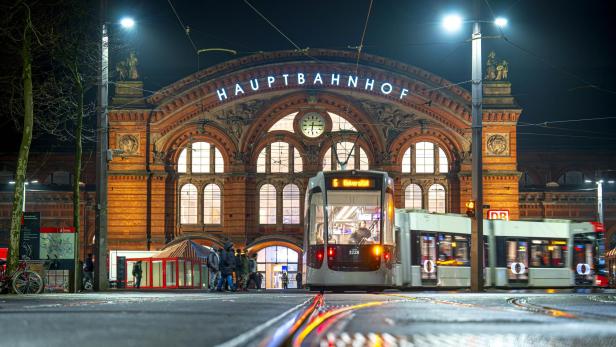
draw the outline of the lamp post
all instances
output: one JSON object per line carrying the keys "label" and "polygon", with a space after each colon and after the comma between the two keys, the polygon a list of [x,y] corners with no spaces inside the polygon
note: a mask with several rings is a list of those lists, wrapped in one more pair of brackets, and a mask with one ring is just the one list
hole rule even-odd
{"label": "lamp post", "polygon": [[[108,146],[108,90],[109,68],[109,40],[107,24],[105,21],[106,5],[106,0],[101,1],[101,43],[100,72],[98,90],[97,131],[97,135],[96,154],[97,158],[96,165],[96,198],[97,202],[96,207],[95,238],[95,255],[96,259],[95,268],[94,290],[98,291],[102,291],[106,290],[108,286],[107,265],[107,195],[108,161],[111,157]],[[135,24],[133,19],[126,17],[119,22],[122,27],[126,29],[132,28]]]}
{"label": "lamp post", "polygon": [[[480,12],[479,1],[474,0],[474,12],[475,20],[471,21],[473,26],[471,39],[472,49],[471,65],[472,71],[472,91],[472,144],[471,148],[472,166],[472,198],[474,209],[474,214],[471,218],[471,292],[483,292],[484,285],[483,224],[483,179],[482,156],[482,67],[481,44],[482,37],[480,23]],[[449,15],[444,18],[443,23],[444,28],[449,31],[458,31],[464,22],[459,15]],[[500,27],[505,26],[508,22],[503,18],[498,18],[493,22]]]}
{"label": "lamp post", "polygon": [[[34,180],[30,181],[24,181],[23,185],[23,189],[24,193],[23,192],[22,207],[22,212],[25,212],[26,208],[26,201],[27,185],[31,184],[37,184],[38,182],[38,180]],[[9,181],[9,184],[14,185],[16,184],[16,181]]]}
{"label": "lamp post", "polygon": [[[593,180],[586,179],[584,183],[592,183],[594,182],[597,186],[597,213],[599,222],[603,225],[604,223],[603,200],[603,184],[607,182],[603,179],[597,179],[593,181]],[[613,180],[607,180],[608,185],[609,184],[613,184],[616,182]]]}

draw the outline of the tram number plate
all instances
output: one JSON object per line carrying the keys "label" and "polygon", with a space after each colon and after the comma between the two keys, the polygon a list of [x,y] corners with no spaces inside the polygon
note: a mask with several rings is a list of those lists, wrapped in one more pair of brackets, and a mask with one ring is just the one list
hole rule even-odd
{"label": "tram number plate", "polygon": [[353,249],[350,249],[348,254],[351,255],[359,255],[359,249],[355,248],[351,248]]}

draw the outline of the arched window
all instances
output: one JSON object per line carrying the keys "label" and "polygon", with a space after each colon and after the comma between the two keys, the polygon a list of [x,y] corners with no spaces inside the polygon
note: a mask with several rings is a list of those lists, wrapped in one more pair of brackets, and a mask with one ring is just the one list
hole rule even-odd
{"label": "arched window", "polygon": [[204,200],[203,211],[203,224],[221,224],[221,192],[220,187],[216,184],[209,184],[205,186],[203,200]]}
{"label": "arched window", "polygon": [[428,195],[428,208],[429,212],[445,213],[446,211],[445,190],[443,186],[439,184],[434,184],[429,188]]}
{"label": "arched window", "polygon": [[[259,154],[257,158],[257,166],[256,164],[257,173],[264,173],[268,172],[268,166],[269,168],[269,172],[274,173],[282,173],[301,172],[303,167],[303,163],[298,150],[288,143],[284,142],[274,142],[267,145]],[[290,153],[294,153],[291,158]],[[291,160],[293,160],[293,164],[291,166]]]}
{"label": "arched window", "polygon": [[268,131],[268,132],[277,131],[287,131],[293,133],[294,133],[294,129],[293,125],[295,117],[296,116],[298,112],[294,112],[282,118],[275,123]]}
{"label": "arched window", "polygon": [[299,189],[296,185],[292,184],[287,184],[283,189],[283,195],[282,199],[283,203],[283,224],[300,224],[300,193]]}
{"label": "arched window", "polygon": [[328,112],[332,122],[332,131],[339,131],[343,130],[356,131],[358,130],[348,121],[344,118],[334,113],[330,112]]}
{"label": "arched window", "polygon": [[180,224],[197,224],[197,189],[194,185],[189,183],[182,186],[180,194]]}
{"label": "arched window", "polygon": [[181,173],[186,173],[187,171],[187,150],[186,148],[182,150],[178,159],[178,172]]}
{"label": "arched window", "polygon": [[416,184],[409,184],[405,190],[405,208],[420,209],[422,208],[422,190],[420,186]]}
{"label": "arched window", "polygon": [[276,224],[276,190],[274,186],[270,184],[265,184],[260,188],[259,195],[259,224]]}
{"label": "arched window", "polygon": [[434,173],[434,144],[429,142],[418,142],[415,147],[416,173]]}
{"label": "arched window", "polygon": [[412,152],[410,146],[404,153],[403,155],[401,171],[403,173],[411,173],[412,171],[412,155],[411,157]]}
{"label": "arched window", "polygon": [[[337,159],[330,147],[325,154],[323,160],[323,171],[331,171],[342,170],[341,162],[343,163],[347,160],[345,170],[351,170],[355,169],[364,170],[369,170],[369,164],[366,152],[360,147],[351,142],[339,142],[335,144]],[[355,148],[359,148],[359,151],[355,151]]]}
{"label": "arched window", "polygon": [[439,173],[447,173],[448,171],[448,159],[443,149],[439,148],[438,147],[439,155]]}

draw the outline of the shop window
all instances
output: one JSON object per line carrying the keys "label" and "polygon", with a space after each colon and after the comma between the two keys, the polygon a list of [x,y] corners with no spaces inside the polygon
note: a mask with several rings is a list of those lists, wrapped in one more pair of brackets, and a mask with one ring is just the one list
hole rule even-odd
{"label": "shop window", "polygon": [[416,184],[409,184],[405,190],[405,208],[416,209],[422,209],[422,190],[420,186]]}
{"label": "shop window", "polygon": [[268,131],[268,132],[277,131],[287,131],[293,133],[294,133],[294,129],[293,125],[295,117],[296,116],[298,112],[294,112],[282,118],[275,123]]}
{"label": "shop window", "polygon": [[204,189],[204,224],[221,224],[221,192],[220,187],[216,184],[207,184]]}
{"label": "shop window", "polygon": [[443,186],[439,184],[434,184],[429,188],[428,195],[428,208],[429,212],[446,213],[446,207],[445,190]]}
{"label": "shop window", "polygon": [[434,173],[434,144],[429,142],[418,142],[415,147],[416,173]]}
{"label": "shop window", "polygon": [[177,272],[176,265],[177,267],[177,262],[168,260],[167,262],[166,260],[166,286],[169,287],[176,286],[177,284],[176,280]]}
{"label": "shop window", "polygon": [[457,235],[438,233],[438,252],[437,265],[448,266],[467,266],[470,264],[469,249],[469,243],[468,236],[459,236]]}
{"label": "shop window", "polygon": [[[369,164],[366,152],[359,146],[351,142],[342,141],[335,144],[336,151],[332,152],[330,147],[325,154],[323,160],[323,171],[330,171],[343,170],[341,163],[346,163],[344,170],[351,170],[355,169],[364,170],[369,170]],[[354,150],[358,147],[359,151]]]}
{"label": "shop window", "polygon": [[530,263],[532,267],[565,267],[565,260],[567,256],[567,244],[566,240],[531,240],[531,246]]}
{"label": "shop window", "polygon": [[300,194],[299,189],[296,185],[292,184],[287,184],[283,189],[283,224],[300,224]]}
{"label": "shop window", "polygon": [[155,287],[162,287],[162,283],[163,283],[162,279],[163,275],[162,266],[162,260],[158,260],[156,261],[152,261],[152,286]]}
{"label": "shop window", "polygon": [[273,185],[269,184],[265,184],[260,188],[259,195],[259,224],[276,224],[276,189]]}
{"label": "shop window", "polygon": [[181,188],[180,199],[180,224],[197,224],[197,188],[192,184],[186,184]]}

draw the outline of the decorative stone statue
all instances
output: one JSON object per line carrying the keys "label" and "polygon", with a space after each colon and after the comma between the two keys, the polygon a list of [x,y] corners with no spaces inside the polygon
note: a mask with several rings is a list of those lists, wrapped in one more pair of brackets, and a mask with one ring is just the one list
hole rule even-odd
{"label": "decorative stone statue", "polygon": [[485,79],[488,80],[496,80],[497,78],[496,56],[495,52],[491,51],[488,55],[488,58],[486,64],[486,74]]}
{"label": "decorative stone statue", "polygon": [[131,51],[127,59],[119,62],[116,66],[117,79],[121,81],[132,80],[138,80],[139,76],[137,68],[138,60],[135,52]]}
{"label": "decorative stone statue", "polygon": [[507,80],[508,76],[508,62],[505,60],[503,60],[501,64],[500,64],[496,67],[497,73],[496,80]]}

